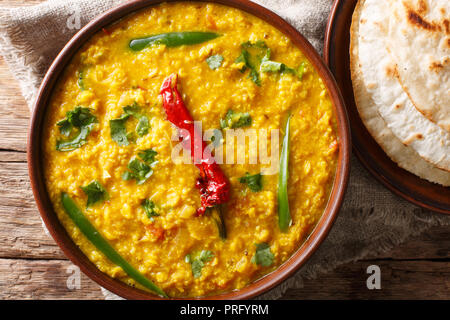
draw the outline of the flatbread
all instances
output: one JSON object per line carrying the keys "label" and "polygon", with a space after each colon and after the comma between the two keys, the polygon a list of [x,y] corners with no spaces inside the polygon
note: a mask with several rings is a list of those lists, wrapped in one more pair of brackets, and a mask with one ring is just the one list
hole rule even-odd
{"label": "flatbread", "polygon": [[[437,168],[430,163],[421,158],[410,146],[404,144],[397,138],[378,112],[379,104],[374,101],[373,91],[373,87],[378,85],[375,83],[366,83],[361,71],[361,66],[359,61],[360,47],[360,29],[363,25],[368,23],[367,18],[362,17],[363,12],[373,12],[375,9],[375,17],[382,18],[380,11],[379,0],[359,0],[354,13],[351,29],[351,43],[350,52],[352,81],[357,108],[361,118],[370,133],[390,158],[402,168],[426,180],[446,186],[450,186],[450,173]],[[373,67],[377,69],[377,64],[374,55]]]}
{"label": "flatbread", "polygon": [[397,75],[404,89],[408,94],[417,109],[427,118],[437,124],[446,131],[450,133],[450,0],[389,0],[390,13],[389,18],[388,45],[397,67]]}
{"label": "flatbread", "polygon": [[396,66],[386,48],[385,39],[387,35],[388,18],[390,9],[386,1],[366,1],[366,6],[371,8],[361,12],[361,19],[364,23],[360,24],[358,37],[359,49],[358,61],[367,89],[378,108],[380,114],[388,126],[403,144],[411,146],[421,157],[443,170],[450,171],[450,133],[446,131],[426,118],[416,109],[398,81]]}

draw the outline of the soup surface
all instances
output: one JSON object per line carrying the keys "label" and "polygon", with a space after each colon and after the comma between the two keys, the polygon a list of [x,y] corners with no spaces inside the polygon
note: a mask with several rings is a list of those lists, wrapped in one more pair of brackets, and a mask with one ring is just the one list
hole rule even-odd
{"label": "soup surface", "polygon": [[[68,216],[61,203],[61,191],[69,194],[90,221],[122,257],[172,297],[197,297],[238,289],[277,268],[299,248],[320,218],[328,200],[337,162],[337,140],[332,104],[322,80],[302,53],[285,35],[264,21],[237,9],[206,3],[171,3],[149,8],[127,17],[97,34],[79,50],[59,80],[48,109],[43,143],[46,185],[57,215],[71,237],[92,262],[102,271],[131,285],[142,288],[121,269],[106,258],[81,232]],[[265,129],[270,133],[267,145],[271,145],[270,130],[280,130],[279,149],[273,149],[276,154],[280,151],[287,119],[291,114],[288,193],[292,223],[287,232],[281,232],[278,223],[278,169],[259,176],[270,165],[250,162],[248,154],[250,144],[237,144],[233,154],[246,154],[244,163],[226,163],[220,165],[230,183],[231,197],[222,211],[227,231],[227,240],[220,239],[216,224],[209,214],[198,216],[200,197],[196,184],[200,171],[189,161],[173,160],[172,151],[179,145],[175,129],[167,119],[160,94],[161,83],[172,73],[178,74],[179,89],[192,118],[201,122],[203,133],[213,128],[224,137],[213,141],[227,143],[226,133],[232,128],[255,129],[258,135]],[[205,31],[217,33],[218,37],[201,43],[174,47],[156,44],[134,51],[128,47],[132,39],[175,31]],[[71,113],[79,115],[88,110],[87,116],[95,118],[84,137],[78,136],[84,127],[68,122]],[[133,178],[131,160],[144,164],[142,152],[150,150],[150,159],[144,179]],[[263,71],[261,51],[267,58],[270,47],[270,70]],[[245,64],[241,58],[244,48],[254,63]],[[238,117],[230,117],[230,111]]]}

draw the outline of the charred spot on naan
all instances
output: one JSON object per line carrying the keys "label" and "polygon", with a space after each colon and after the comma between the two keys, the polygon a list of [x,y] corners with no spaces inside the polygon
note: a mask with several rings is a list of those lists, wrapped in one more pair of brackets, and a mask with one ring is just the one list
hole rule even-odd
{"label": "charred spot on naan", "polygon": [[413,10],[414,9],[409,8],[408,11],[408,19],[411,24],[417,27],[420,27],[426,30],[433,31],[435,31],[440,30],[440,26],[435,24],[431,22],[426,21],[420,14]]}
{"label": "charred spot on naan", "polygon": [[[428,21],[421,16],[427,13],[428,9],[426,5],[423,1],[419,1],[419,7],[415,9],[405,5],[407,12],[407,18],[410,24],[416,27],[421,28],[427,30],[431,32],[440,32],[444,31],[446,34],[450,34],[450,23],[448,19],[444,19],[440,22],[432,21]],[[441,8],[441,12],[445,12],[445,8]]]}
{"label": "charred spot on naan", "polygon": [[408,146],[409,145],[415,141],[424,139],[424,136],[420,133],[412,133],[408,138],[401,142]]}
{"label": "charred spot on naan", "polygon": [[385,72],[387,77],[393,79],[391,78],[396,78],[398,77],[398,73],[397,68],[395,64],[387,64],[385,68]]}
{"label": "charred spot on naan", "polygon": [[439,62],[433,61],[435,62],[433,62],[429,65],[429,69],[432,71],[436,72],[437,73],[441,72],[444,68],[444,66]]}

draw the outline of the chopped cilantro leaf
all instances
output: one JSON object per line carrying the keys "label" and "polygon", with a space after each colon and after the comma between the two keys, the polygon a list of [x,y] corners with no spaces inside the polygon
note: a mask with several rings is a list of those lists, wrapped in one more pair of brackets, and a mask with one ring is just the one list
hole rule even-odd
{"label": "chopped cilantro leaf", "polygon": [[220,120],[220,122],[222,129],[227,128],[233,128],[231,129],[249,126],[251,125],[252,121],[251,117],[249,113],[234,112],[233,110],[229,110],[225,116],[225,118]]}
{"label": "chopped cilantro leaf", "polygon": [[208,250],[202,250],[201,252],[194,255],[190,254],[186,255],[185,260],[186,263],[190,263],[191,265],[192,275],[193,273],[194,278],[199,278],[201,275],[202,268],[204,267],[205,263],[209,262],[214,256],[213,252]]}
{"label": "chopped cilantro leaf", "polygon": [[262,60],[260,67],[260,71],[263,72],[278,72],[282,74],[287,73],[289,73],[297,76],[301,81],[305,72],[305,63],[303,62],[297,70],[289,67],[282,63],[274,61],[269,60],[270,56]]}
{"label": "chopped cilantro leaf", "polygon": [[270,50],[264,41],[259,40],[254,43],[249,41],[241,44],[241,54],[235,61],[236,64],[244,63],[243,69],[242,67],[240,71],[243,73],[248,69],[250,69],[249,77],[253,82],[259,86],[261,86],[259,71],[262,60],[269,55],[270,57]]}
{"label": "chopped cilantro leaf", "polygon": [[269,61],[266,61],[262,62],[260,68],[261,72],[282,72],[285,66],[284,64],[278,62],[267,60]]}
{"label": "chopped cilantro leaf", "polygon": [[95,180],[88,185],[80,187],[83,191],[88,197],[87,202],[87,206],[85,207],[89,207],[97,202],[106,200],[108,198],[108,194],[107,192],[101,184],[96,180]]}
{"label": "chopped cilantro leaf", "polygon": [[67,119],[73,126],[79,128],[93,123],[97,121],[96,117],[92,114],[90,109],[79,106],[78,105],[75,109],[66,113]]}
{"label": "chopped cilantro leaf", "polygon": [[142,151],[138,153],[138,156],[145,162],[149,165],[153,165],[154,163],[158,161],[154,159],[156,158],[157,152],[152,149],[148,149],[146,150],[142,150]]}
{"label": "chopped cilantro leaf", "polygon": [[122,174],[122,180],[135,180],[138,185],[145,183],[148,178],[153,174],[152,168],[156,165],[158,161],[154,159],[156,158],[157,152],[151,149],[147,149],[149,150],[144,150],[137,154],[140,159],[136,158],[131,159],[127,166],[129,170]]}
{"label": "chopped cilantro leaf", "polygon": [[72,139],[66,140],[58,140],[56,146],[56,150],[59,151],[65,152],[74,150],[81,147],[82,146],[87,143],[87,137],[92,129],[92,125],[88,125],[90,126],[83,127],[80,129],[79,134]]}
{"label": "chopped cilantro leaf", "polygon": [[125,124],[129,117],[129,114],[125,114],[120,117],[121,118],[110,120],[110,129],[111,139],[119,144],[119,146],[125,146],[129,145],[129,141],[127,135],[126,127]]}
{"label": "chopped cilantro leaf", "polygon": [[124,113],[119,119],[110,120],[111,134],[112,140],[117,142],[121,146],[127,146],[131,142],[135,142],[136,136],[132,133],[127,133],[126,130],[125,124],[131,115],[138,120],[135,131],[140,137],[148,133],[150,126],[148,117],[145,116],[140,113],[141,109],[139,105],[135,101],[132,105],[128,105],[123,108]]}
{"label": "chopped cilantro leaf", "polygon": [[156,206],[153,201],[146,199],[142,202],[142,206],[148,218],[152,220],[155,219],[153,218],[161,215],[157,212],[157,210]]}
{"label": "chopped cilantro leaf", "polygon": [[249,55],[248,51],[244,50],[242,50],[241,54],[235,61],[236,64],[244,63],[243,67],[240,70],[241,73],[244,73],[247,69],[249,64],[248,61]]}
{"label": "chopped cilantro leaf", "polygon": [[61,134],[67,137],[69,136],[72,131],[73,127],[73,126],[68,119],[65,119],[58,122],[57,123],[58,126]]}
{"label": "chopped cilantro leaf", "polygon": [[256,250],[255,254],[251,260],[252,263],[265,267],[271,266],[273,264],[274,256],[270,249],[270,246],[266,243],[259,243],[261,244],[256,244]]}
{"label": "chopped cilantro leaf", "polygon": [[77,78],[78,76],[77,83],[77,84],[80,90],[83,91],[87,88],[85,88],[84,79],[84,70],[79,70],[77,73]]}
{"label": "chopped cilantro leaf", "polygon": [[200,252],[199,259],[203,262],[207,262],[211,260],[214,256],[213,252],[208,250],[203,250]]}
{"label": "chopped cilantro leaf", "polygon": [[305,72],[306,72],[306,63],[304,62],[303,61],[297,70],[296,69],[296,74],[301,81],[303,77]]}
{"label": "chopped cilantro leaf", "polygon": [[145,183],[148,178],[153,174],[153,171],[149,165],[148,165],[136,158],[134,158],[129,161],[127,168],[130,170],[126,171],[122,176],[122,180],[132,180],[134,179],[138,185]]}
{"label": "chopped cilantro leaf", "polygon": [[137,102],[134,102],[132,105],[128,105],[123,108],[124,112],[129,115],[133,116],[136,118],[140,118],[141,116],[141,112],[140,114],[141,109]]}
{"label": "chopped cilantro leaf", "polygon": [[262,175],[260,174],[251,175],[247,172],[245,176],[240,178],[239,181],[239,182],[243,184],[247,184],[251,191],[254,192],[258,192],[262,190]]}
{"label": "chopped cilantro leaf", "polygon": [[[56,150],[61,151],[71,151],[76,149],[87,143],[86,139],[89,134],[93,128],[93,124],[97,122],[97,118],[92,114],[90,109],[79,106],[78,105],[75,109],[66,113],[66,119],[57,122],[61,134],[67,137],[72,136],[72,138],[67,140],[58,140],[56,144]],[[72,135],[75,127],[78,131],[76,135]]]}
{"label": "chopped cilantro leaf", "polygon": [[138,123],[135,130],[136,130],[136,133],[140,136],[144,136],[142,135],[148,134],[149,130],[149,121],[147,117],[145,116],[141,116],[138,121]]}

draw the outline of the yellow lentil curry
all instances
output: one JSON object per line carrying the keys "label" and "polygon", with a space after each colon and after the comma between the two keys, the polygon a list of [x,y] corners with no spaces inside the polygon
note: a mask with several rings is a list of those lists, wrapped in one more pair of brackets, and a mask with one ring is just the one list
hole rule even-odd
{"label": "yellow lentil curry", "polygon": [[[320,218],[328,200],[337,162],[337,140],[332,104],[322,80],[301,51],[282,33],[267,23],[242,11],[216,4],[179,2],[148,8],[125,18],[94,36],[74,57],[57,84],[49,106],[43,143],[46,185],[57,215],[71,237],[92,262],[102,271],[133,286],[144,288],[112,262],[87,239],[69,217],[61,204],[61,192],[68,193],[92,224],[120,255],[142,274],[172,297],[196,297],[239,289],[277,268],[299,248]],[[223,213],[227,234],[226,240],[220,239],[215,222],[208,214],[199,217],[196,212],[200,205],[200,195],[195,185],[200,171],[192,164],[171,161],[172,148],[178,143],[171,138],[174,130],[164,111],[160,90],[163,80],[172,73],[178,73],[179,88],[187,108],[194,119],[202,122],[203,129],[227,130],[227,115],[232,110],[249,129],[279,129],[283,136],[287,117],[291,114],[288,192],[292,224],[286,232],[281,232],[278,223],[278,174],[258,176],[263,164],[223,164],[219,165],[230,182],[230,198]],[[163,33],[185,31],[215,32],[220,36],[201,43],[171,47],[162,43],[135,50],[130,50],[130,40]],[[271,72],[262,72],[241,58],[245,46],[270,50]],[[134,158],[145,169],[143,175],[134,175],[130,163]],[[63,145],[71,138],[77,140],[75,144]],[[253,184],[246,178],[254,174]]]}

